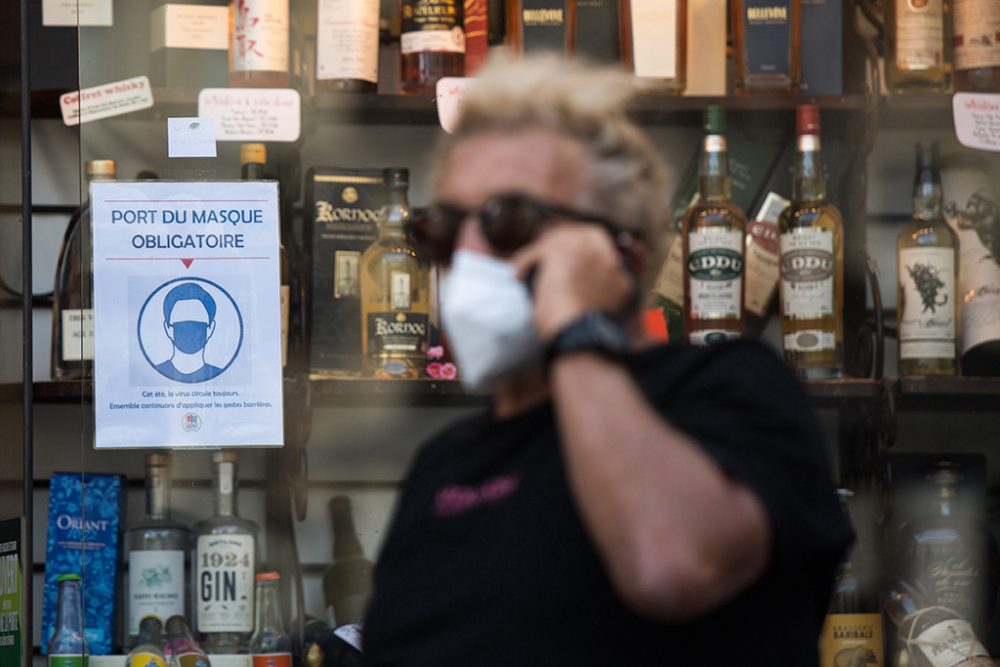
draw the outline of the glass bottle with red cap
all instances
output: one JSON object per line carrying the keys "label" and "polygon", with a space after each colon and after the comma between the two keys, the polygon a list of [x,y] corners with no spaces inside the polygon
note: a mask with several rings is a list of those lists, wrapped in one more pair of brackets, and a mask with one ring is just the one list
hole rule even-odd
{"label": "glass bottle with red cap", "polygon": [[279,595],[280,575],[276,572],[267,572],[256,575],[256,615],[255,630],[250,640],[250,651],[253,667],[291,667],[292,663],[290,638],[285,630],[281,612]]}
{"label": "glass bottle with red cap", "polygon": [[825,175],[821,152],[819,107],[809,104],[797,108],[798,152],[794,168],[792,202],[779,218],[780,248],[780,302],[782,321],[782,341],[786,359],[802,379],[819,379],[837,377],[842,373],[843,343],[843,225],[840,210],[826,200]]}

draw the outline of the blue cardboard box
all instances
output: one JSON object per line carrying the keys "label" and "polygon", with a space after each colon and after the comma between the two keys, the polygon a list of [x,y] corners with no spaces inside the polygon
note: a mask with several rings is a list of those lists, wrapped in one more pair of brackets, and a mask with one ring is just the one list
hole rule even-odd
{"label": "blue cardboard box", "polygon": [[77,574],[82,577],[84,597],[84,631],[92,655],[112,654],[118,609],[117,587],[126,499],[125,478],[119,475],[56,472],[52,475],[50,483],[42,627],[42,654],[47,653],[47,644],[54,631],[57,603],[57,577],[62,574]]}
{"label": "blue cardboard box", "polygon": [[801,46],[800,55],[802,92],[812,95],[844,95],[843,71],[844,67],[844,51],[843,0],[802,0],[801,9]]}

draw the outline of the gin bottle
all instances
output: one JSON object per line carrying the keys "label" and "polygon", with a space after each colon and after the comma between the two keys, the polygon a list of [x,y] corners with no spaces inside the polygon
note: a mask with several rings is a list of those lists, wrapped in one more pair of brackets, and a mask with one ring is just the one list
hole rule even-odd
{"label": "gin bottle", "polygon": [[165,659],[162,647],[162,633],[163,625],[158,617],[151,615],[143,618],[139,628],[138,642],[127,655],[125,667],[166,667]]}
{"label": "gin bottle", "polygon": [[256,612],[255,631],[250,640],[250,649],[253,667],[292,667],[291,642],[284,628],[279,599],[279,587],[280,577],[277,572],[266,572],[256,576]]}
{"label": "gin bottle", "polygon": [[[54,283],[51,352],[51,372],[53,380],[81,379],[92,371],[90,365],[94,357],[91,250],[90,231],[91,227],[89,191],[81,206],[69,221],[60,250]],[[114,160],[92,160],[85,163],[85,173],[88,185],[94,181],[115,180],[116,166]]]}
{"label": "gin bottle", "polygon": [[55,631],[48,644],[48,667],[87,667],[89,652],[86,639],[83,632],[83,622],[81,580],[80,576],[75,574],[65,574],[58,577],[58,595]]}
{"label": "gin bottle", "polygon": [[699,197],[688,210],[684,220],[683,247],[685,274],[685,326],[688,343],[704,344],[738,338],[744,331],[744,252],[745,214],[731,199],[731,181],[726,143],[725,111],[713,104],[705,110],[703,123],[705,135],[699,170]]}
{"label": "gin bottle", "polygon": [[217,452],[212,456],[214,479],[215,515],[196,524],[194,599],[195,628],[207,653],[246,653],[248,640],[254,626],[254,576],[257,559],[258,528],[254,522],[237,516],[237,454],[230,452]]}
{"label": "gin bottle", "polygon": [[125,538],[126,561],[128,566],[127,591],[127,645],[134,645],[141,629],[141,620],[151,615],[161,619],[187,614],[186,597],[191,541],[190,530],[170,518],[170,458],[167,454],[153,453],[146,456],[146,516],[127,530]]}

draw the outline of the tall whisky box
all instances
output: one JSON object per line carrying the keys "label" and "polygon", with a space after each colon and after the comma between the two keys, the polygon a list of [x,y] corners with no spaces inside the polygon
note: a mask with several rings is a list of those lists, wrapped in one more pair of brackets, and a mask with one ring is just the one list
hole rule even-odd
{"label": "tall whisky box", "polygon": [[618,0],[577,0],[575,22],[575,55],[596,63],[617,63],[620,59],[619,24],[619,15]]}
{"label": "tall whisky box", "polygon": [[688,0],[686,49],[687,77],[684,94],[688,96],[725,96],[727,83],[726,56],[727,24],[726,3],[715,0]]}
{"label": "tall whisky box", "polygon": [[82,577],[84,608],[84,633],[92,655],[108,655],[113,652],[115,637],[115,621],[119,603],[117,588],[126,498],[125,477],[116,475],[70,472],[54,472],[50,479],[41,644],[43,655],[53,633],[57,608],[57,578],[63,574],[76,574]]}
{"label": "tall whisky box", "polygon": [[362,367],[362,351],[360,288],[360,259],[363,252],[377,237],[377,222],[387,194],[382,170],[315,167],[307,174],[307,219],[313,228],[305,235],[310,266],[309,320],[310,324],[310,376],[316,379],[360,375]]}
{"label": "tall whisky box", "polygon": [[843,80],[844,61],[843,44],[843,0],[802,0],[800,61],[801,65],[801,81],[800,85],[802,92],[812,95],[842,95],[844,91]]}

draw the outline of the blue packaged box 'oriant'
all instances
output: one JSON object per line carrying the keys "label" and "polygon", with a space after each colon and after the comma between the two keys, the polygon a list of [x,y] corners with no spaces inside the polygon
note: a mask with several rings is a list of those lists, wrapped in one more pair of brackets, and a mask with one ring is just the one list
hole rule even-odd
{"label": "blue packaged box 'oriant'", "polygon": [[125,513],[126,487],[124,478],[119,475],[56,472],[52,474],[50,483],[41,648],[43,653],[47,653],[47,644],[53,633],[57,606],[57,577],[62,574],[79,574],[82,578],[84,597],[84,631],[92,655],[112,654],[118,598],[117,593],[118,567]]}

